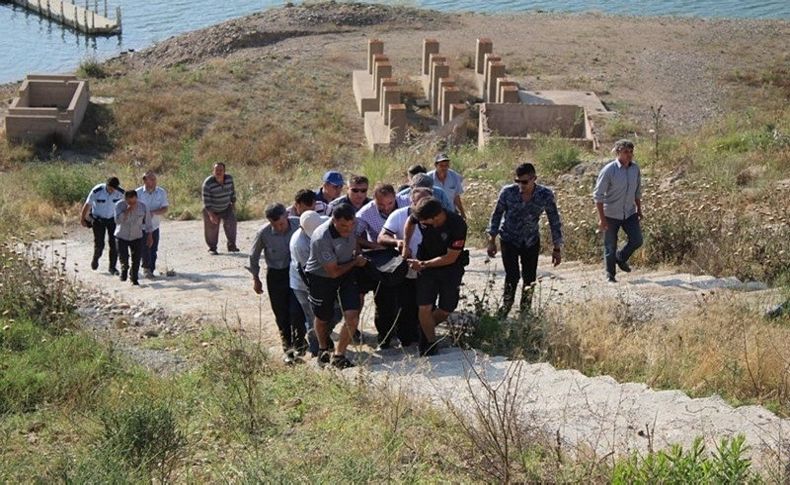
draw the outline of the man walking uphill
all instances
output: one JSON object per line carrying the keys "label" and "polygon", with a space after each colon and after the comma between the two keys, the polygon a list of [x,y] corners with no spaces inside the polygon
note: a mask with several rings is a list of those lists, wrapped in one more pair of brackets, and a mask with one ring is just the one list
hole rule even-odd
{"label": "man walking uphill", "polygon": [[210,254],[214,255],[218,254],[217,249],[219,234],[219,226],[222,221],[227,241],[227,248],[230,253],[240,251],[236,245],[236,237],[237,223],[235,213],[235,207],[236,197],[233,177],[225,172],[226,168],[224,163],[219,162],[214,164],[212,175],[205,179],[202,187],[204,232],[205,239]]}
{"label": "man walking uphill", "polygon": [[94,250],[91,265],[92,270],[97,270],[105,244],[105,233],[108,240],[109,250],[109,272],[114,275],[118,274],[117,267],[117,249],[115,239],[115,204],[123,198],[124,191],[120,187],[119,178],[110,176],[105,183],[96,185],[89,194],[86,201],[81,210],[80,221],[83,226],[92,228],[94,236]]}
{"label": "man walking uphill", "polygon": [[[520,276],[523,282],[520,304],[522,314],[530,309],[532,296],[532,284],[536,279],[536,273],[540,248],[540,236],[539,223],[541,214],[545,212],[548,218],[554,247],[552,254],[552,261],[556,267],[561,261],[561,248],[563,240],[561,223],[553,192],[546,187],[536,184],[536,172],[533,164],[525,163],[518,166],[515,171],[514,184],[507,185],[501,190],[487,230],[489,236],[488,255],[493,258],[497,252],[496,237],[500,235],[503,265],[506,272],[503,305],[499,313],[503,317],[507,316],[514,302],[516,289]],[[521,267],[519,272],[519,260]]]}
{"label": "man walking uphill", "polygon": [[151,246],[143,245],[142,262],[142,266],[144,269],[144,273],[147,278],[154,278],[160,237],[160,219],[168,210],[169,205],[166,191],[161,187],[157,185],[157,176],[155,172],[151,171],[147,171],[143,177],[144,185],[136,189],[139,200],[144,203],[151,213],[151,218],[150,225],[153,237],[153,242]]}
{"label": "man walking uphill", "polygon": [[[606,277],[609,282],[615,282],[616,266],[625,272],[632,271],[627,260],[641,246],[643,241],[640,223],[642,218],[641,203],[641,175],[639,167],[633,161],[634,143],[628,140],[618,140],[613,148],[617,158],[603,167],[598,176],[593,196],[595,201],[599,220],[599,230],[604,233],[604,257],[606,269]],[[628,238],[627,244],[619,251],[617,250],[618,234],[621,227]]]}
{"label": "man walking uphill", "polygon": [[[136,191],[129,190],[124,195],[124,200],[119,201],[115,207],[115,219],[116,225],[115,234],[121,265],[121,272],[120,277],[121,281],[126,281],[128,275],[132,285],[138,285],[138,275],[142,253],[143,245],[150,247],[153,243],[153,237],[150,224],[151,216],[150,212],[144,203],[138,200]],[[131,269],[129,263],[129,255],[131,251]]]}

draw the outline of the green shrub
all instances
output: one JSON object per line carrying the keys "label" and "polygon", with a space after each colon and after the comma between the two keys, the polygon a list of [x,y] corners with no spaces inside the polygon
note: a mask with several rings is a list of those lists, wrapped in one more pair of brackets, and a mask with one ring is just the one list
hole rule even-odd
{"label": "green shrub", "polygon": [[613,139],[630,138],[640,132],[638,125],[632,121],[622,117],[623,116],[616,116],[606,121],[603,129],[603,133],[607,139]]}
{"label": "green shrub", "polygon": [[36,193],[43,199],[60,208],[66,208],[75,203],[85,200],[90,190],[96,183],[96,179],[86,173],[86,166],[77,166],[58,163],[43,166],[39,169],[35,187]]}
{"label": "green shrub", "polygon": [[96,57],[88,56],[80,62],[77,72],[78,76],[83,77],[95,78],[99,79],[107,77],[108,74],[100,61]]}
{"label": "green shrub", "polygon": [[534,152],[535,161],[539,164],[542,169],[549,173],[554,174],[562,173],[567,171],[580,163],[581,149],[570,141],[559,137],[551,136],[549,137],[541,137],[536,140]]}

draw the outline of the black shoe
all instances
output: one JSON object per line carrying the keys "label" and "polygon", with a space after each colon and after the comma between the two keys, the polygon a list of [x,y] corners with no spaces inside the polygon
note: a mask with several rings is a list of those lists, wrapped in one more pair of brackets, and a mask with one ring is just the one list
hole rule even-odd
{"label": "black shoe", "polygon": [[363,339],[361,331],[357,330],[353,334],[352,338],[352,342],[355,344],[361,344],[363,343]]}
{"label": "black shoe", "polygon": [[112,267],[108,270],[111,275],[116,276],[120,274],[116,267]]}
{"label": "black shoe", "polygon": [[234,252],[232,253],[240,252],[240,250],[237,246],[233,245],[229,245],[228,248],[228,252]]}
{"label": "black shoe", "polygon": [[218,255],[218,253],[216,249],[215,249],[209,248],[211,249],[208,249],[209,254],[214,255]]}
{"label": "black shoe", "polygon": [[329,364],[332,358],[332,353],[328,350],[319,350],[318,361],[318,365],[322,368]]}
{"label": "black shoe", "polygon": [[347,359],[345,355],[333,355],[331,361],[331,365],[338,369],[345,369],[355,367],[354,363]]}
{"label": "black shoe", "polygon": [[433,356],[438,353],[438,346],[436,342],[429,342],[420,342],[419,349],[419,353],[421,357]]}
{"label": "black shoe", "polygon": [[120,274],[120,280],[122,281],[126,281],[128,277],[128,270],[123,268]]}
{"label": "black shoe", "polygon": [[621,260],[618,258],[616,261],[617,266],[623,271],[627,273],[631,273],[631,268],[627,261]]}
{"label": "black shoe", "polygon": [[92,270],[97,270],[99,264],[97,259],[93,259],[90,266]]}
{"label": "black shoe", "polygon": [[134,286],[140,286],[138,280],[131,280],[131,284]]}
{"label": "black shoe", "polygon": [[614,275],[610,273],[607,273],[606,278],[607,282],[612,283],[616,283],[617,281]]}
{"label": "black shoe", "polygon": [[305,356],[309,348],[307,341],[303,338],[297,338],[294,347],[297,356],[301,357]]}

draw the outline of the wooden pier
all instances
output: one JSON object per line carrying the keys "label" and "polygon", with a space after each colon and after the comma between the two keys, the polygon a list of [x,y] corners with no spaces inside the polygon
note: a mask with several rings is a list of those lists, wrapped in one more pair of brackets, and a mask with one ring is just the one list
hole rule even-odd
{"label": "wooden pier", "polygon": [[116,10],[116,18],[112,20],[108,18],[107,9],[107,0],[103,0],[104,11],[103,15],[99,15],[99,0],[85,0],[84,6],[64,0],[10,0],[11,3],[36,13],[43,17],[74,29],[87,35],[114,35],[121,34],[122,29],[120,5]]}

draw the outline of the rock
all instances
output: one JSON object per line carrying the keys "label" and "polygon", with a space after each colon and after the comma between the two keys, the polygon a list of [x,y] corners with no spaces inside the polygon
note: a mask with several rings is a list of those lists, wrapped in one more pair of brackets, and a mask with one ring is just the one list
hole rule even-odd
{"label": "rock", "polygon": [[154,338],[159,336],[159,331],[155,329],[148,329],[150,330],[146,330],[143,334],[143,337],[152,338]]}
{"label": "rock", "polygon": [[133,318],[138,319],[144,316],[144,312],[140,311],[139,311],[135,313],[134,312]]}
{"label": "rock", "polygon": [[130,305],[127,303],[123,302],[116,304],[116,308],[121,309],[130,309]]}

